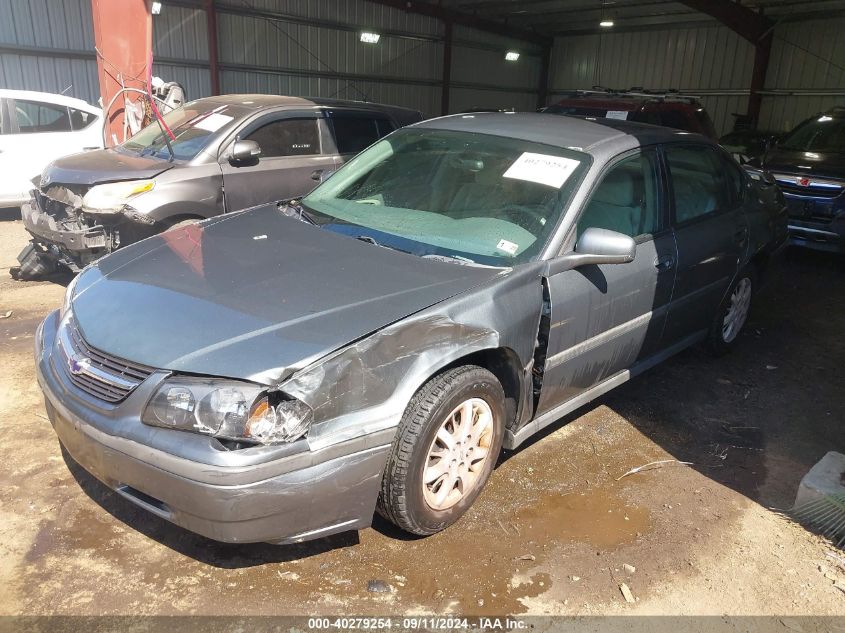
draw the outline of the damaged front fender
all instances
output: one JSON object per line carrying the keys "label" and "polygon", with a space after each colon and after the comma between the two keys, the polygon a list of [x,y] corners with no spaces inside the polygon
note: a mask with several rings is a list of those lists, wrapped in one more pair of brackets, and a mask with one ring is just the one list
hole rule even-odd
{"label": "damaged front fender", "polygon": [[508,274],[508,279],[499,278],[471,292],[397,322],[330,355],[295,374],[278,387],[281,391],[308,404],[314,412],[314,424],[309,435],[310,445],[318,447],[397,426],[411,398],[422,385],[444,368],[463,358],[483,352],[505,349],[520,366],[514,369],[521,383],[529,375],[536,343],[542,300],[542,290],[538,272],[532,268]]}

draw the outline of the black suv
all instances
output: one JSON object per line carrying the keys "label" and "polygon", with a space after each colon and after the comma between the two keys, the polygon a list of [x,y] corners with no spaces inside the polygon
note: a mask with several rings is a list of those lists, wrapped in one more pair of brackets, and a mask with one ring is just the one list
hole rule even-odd
{"label": "black suv", "polygon": [[791,243],[820,250],[845,252],[845,108],[836,108],[827,112],[818,114],[800,124],[760,158],[750,162],[749,166],[760,168],[770,172],[783,192],[788,206]]}

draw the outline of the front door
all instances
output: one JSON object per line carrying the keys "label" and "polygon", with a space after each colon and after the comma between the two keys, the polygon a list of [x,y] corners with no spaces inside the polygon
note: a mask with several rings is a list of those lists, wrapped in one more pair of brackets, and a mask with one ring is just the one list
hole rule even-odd
{"label": "front door", "polygon": [[287,111],[268,115],[247,125],[237,136],[235,140],[251,140],[257,142],[261,150],[261,157],[252,164],[233,164],[228,159],[234,140],[221,153],[220,163],[223,174],[225,207],[229,212],[262,204],[301,197],[308,193],[319,183],[321,174],[325,171],[334,169],[333,156],[323,154],[322,132],[325,128],[320,113],[311,111],[297,112]]}
{"label": "front door", "polygon": [[674,279],[676,255],[674,239],[666,221],[664,179],[660,179],[660,168],[656,149],[646,149],[622,157],[607,169],[583,210],[577,224],[578,235],[591,226],[631,235],[637,243],[636,257],[632,263],[611,265],[588,265],[553,276],[546,280],[550,305],[550,323],[542,386],[537,413],[541,414],[577,396],[602,381],[659,351]]}
{"label": "front door", "polygon": [[688,337],[699,335],[708,328],[716,314],[718,308],[737,272],[740,259],[748,244],[748,225],[742,206],[742,180],[734,165],[723,159],[715,148],[707,145],[667,145],[665,152],[672,188],[674,232],[679,254],[678,271],[666,331],[667,344],[676,343]]}

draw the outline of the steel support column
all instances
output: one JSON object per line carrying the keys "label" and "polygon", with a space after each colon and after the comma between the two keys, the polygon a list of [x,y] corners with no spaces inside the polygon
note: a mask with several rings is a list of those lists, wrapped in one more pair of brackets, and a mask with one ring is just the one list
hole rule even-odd
{"label": "steel support column", "polygon": [[444,23],[444,42],[443,57],[442,80],[441,105],[441,115],[446,116],[449,112],[450,103],[451,81],[452,53],[453,43],[453,26],[451,21],[447,20]]}
{"label": "steel support column", "polygon": [[758,40],[755,46],[755,53],[748,107],[747,112],[752,121],[752,125],[756,126],[761,112],[763,95],[760,93],[764,92],[768,66],[770,58],[773,36],[771,32],[767,32],[762,38]]}
{"label": "steel support column", "polygon": [[220,95],[220,82],[218,52],[217,23],[217,13],[214,0],[204,0],[207,25],[207,35],[209,60],[211,95]]}
{"label": "steel support column", "polygon": [[540,67],[538,89],[537,109],[544,108],[547,104],[549,85],[550,59],[552,52],[552,46],[546,45],[543,50]]}

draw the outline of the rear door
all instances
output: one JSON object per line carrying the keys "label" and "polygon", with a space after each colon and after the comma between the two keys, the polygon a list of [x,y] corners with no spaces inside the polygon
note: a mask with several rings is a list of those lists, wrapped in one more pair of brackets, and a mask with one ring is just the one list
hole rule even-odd
{"label": "rear door", "polygon": [[635,261],[626,264],[585,266],[563,272],[547,279],[550,307],[549,335],[541,394],[537,412],[542,413],[576,397],[607,378],[656,354],[662,347],[662,337],[674,281],[676,252],[665,203],[667,192],[656,148],[647,148],[621,156],[606,170],[581,213],[577,226],[578,234],[591,227],[613,230],[634,237],[637,244]]}
{"label": "rear door", "polygon": [[41,172],[52,160],[70,154],[79,152],[83,149],[80,135],[74,133],[69,109],[65,106],[42,101],[27,99],[9,99],[7,110],[9,114],[10,134],[4,135],[2,168],[5,181],[17,189],[28,190],[30,180]]}
{"label": "rear door", "polygon": [[736,191],[736,176],[714,147],[702,144],[674,144],[665,146],[664,157],[670,174],[673,229],[678,250],[678,268],[666,331],[667,345],[701,333],[708,328],[727,290],[738,270],[740,260],[748,246],[749,228],[742,206],[741,194]]}
{"label": "rear door", "polygon": [[[300,197],[311,191],[318,184],[321,172],[333,169],[334,162],[332,154],[324,152],[325,124],[319,111],[283,111],[269,114],[247,124],[223,150],[220,155],[220,162],[224,183],[224,198],[227,211],[233,211],[261,204]],[[261,157],[253,164],[231,164],[228,159],[235,140],[251,140],[257,142],[261,150]]]}

